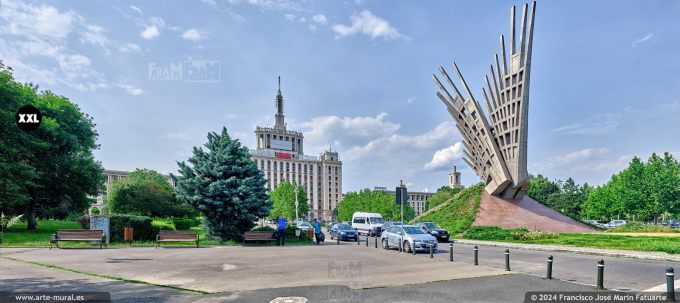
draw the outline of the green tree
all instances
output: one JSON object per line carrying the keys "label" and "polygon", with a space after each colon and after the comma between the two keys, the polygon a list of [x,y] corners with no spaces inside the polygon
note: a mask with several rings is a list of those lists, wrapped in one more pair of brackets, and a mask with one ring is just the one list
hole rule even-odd
{"label": "green tree", "polygon": [[206,149],[194,147],[192,156],[185,162],[178,162],[180,174],[177,178],[175,191],[178,199],[189,203],[203,215],[207,231],[210,235],[226,240],[231,239],[240,239],[245,231],[250,230],[254,225],[255,220],[269,216],[272,204],[265,187],[266,181],[245,147],[237,140],[232,139],[224,127],[220,133],[211,132],[207,135],[208,141],[204,146]]}
{"label": "green tree", "polygon": [[[103,188],[103,167],[94,159],[93,150],[100,148],[96,141],[98,136],[92,117],[82,112],[78,106],[72,103],[66,98],[48,91],[38,92],[37,86],[20,84],[13,79],[11,70],[0,64],[0,117],[1,121],[0,134],[1,139],[0,150],[0,193],[0,203],[14,214],[20,211],[27,214],[27,228],[31,230],[37,228],[36,213],[39,206],[43,209],[61,208],[68,212],[84,212],[92,202],[92,197],[97,195]],[[29,104],[39,108],[43,117],[41,125],[36,131],[24,132],[14,125],[14,115],[19,108]]]}
{"label": "green tree", "polygon": [[556,182],[551,181],[545,177],[540,174],[536,175],[537,176],[530,175],[530,187],[527,193],[530,197],[540,202],[545,203],[547,202],[550,195],[561,192],[560,185]]}
{"label": "green tree", "polygon": [[[387,221],[399,221],[401,218],[401,206],[395,203],[395,195],[389,194],[382,190],[375,190],[365,189],[358,192],[351,192],[347,193],[337,207],[338,211],[338,221],[350,221],[354,212],[366,212],[379,213]],[[409,204],[404,204],[404,221],[411,221],[415,216],[415,212]]]}
{"label": "green tree", "polygon": [[179,202],[175,197],[173,188],[166,177],[155,171],[147,169],[136,169],[126,178],[115,180],[111,185],[107,193],[106,202],[107,209],[112,213],[123,214],[140,215],[154,217],[166,217],[170,216],[179,217],[192,215],[195,211],[187,204]]}
{"label": "green tree", "polygon": [[[280,182],[275,189],[269,192],[270,199],[273,201],[273,206],[269,219],[275,219],[280,213],[286,218],[291,219],[295,218],[296,213],[295,204],[295,189],[297,184],[284,181]],[[307,199],[307,195],[303,186],[298,186],[297,188],[298,206],[297,210],[300,218],[307,215],[309,211],[309,207]]]}

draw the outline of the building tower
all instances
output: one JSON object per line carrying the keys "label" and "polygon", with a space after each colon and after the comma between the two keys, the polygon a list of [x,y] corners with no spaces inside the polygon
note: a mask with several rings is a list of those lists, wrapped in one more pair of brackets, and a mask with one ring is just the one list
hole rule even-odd
{"label": "building tower", "polygon": [[454,165],[452,170],[449,174],[449,187],[452,188],[459,188],[461,189],[465,187],[463,186],[462,186],[460,178],[461,174],[460,172],[457,172],[457,169],[455,165]]}
{"label": "building tower", "polygon": [[284,110],[283,97],[282,98],[281,85],[281,79],[279,75],[278,80],[278,92],[275,101],[276,110],[275,119],[275,126],[273,127],[280,129],[285,129],[286,127],[283,110]]}

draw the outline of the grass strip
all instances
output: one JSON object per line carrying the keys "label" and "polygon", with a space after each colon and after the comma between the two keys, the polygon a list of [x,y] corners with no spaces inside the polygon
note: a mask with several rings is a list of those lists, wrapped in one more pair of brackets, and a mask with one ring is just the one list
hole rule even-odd
{"label": "grass strip", "polygon": [[5,256],[0,256],[0,257],[11,260],[21,262],[27,263],[44,267],[56,269],[94,277],[103,278],[111,280],[122,281],[132,283],[148,285],[162,287],[176,290],[185,291],[191,292],[203,295],[212,294],[211,292],[180,287],[178,286],[167,285],[159,284],[154,283],[145,281],[107,275],[93,273],[72,269],[67,268],[55,265],[48,264],[32,261],[23,260]]}

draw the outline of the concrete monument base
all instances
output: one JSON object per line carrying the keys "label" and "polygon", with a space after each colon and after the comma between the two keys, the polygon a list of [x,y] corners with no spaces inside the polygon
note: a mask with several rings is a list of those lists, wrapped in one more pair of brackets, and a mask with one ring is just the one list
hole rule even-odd
{"label": "concrete monument base", "polygon": [[505,199],[497,196],[491,195],[484,190],[482,190],[479,208],[476,218],[472,225],[475,226],[497,226],[505,228],[517,228],[524,227],[533,230],[545,231],[563,233],[584,233],[597,231],[596,229],[588,225],[573,219],[551,208],[540,203],[528,196],[525,196],[520,199]]}

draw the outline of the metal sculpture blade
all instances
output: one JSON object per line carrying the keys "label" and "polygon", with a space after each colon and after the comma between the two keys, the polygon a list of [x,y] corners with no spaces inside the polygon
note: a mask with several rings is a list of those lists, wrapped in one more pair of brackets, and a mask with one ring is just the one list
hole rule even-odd
{"label": "metal sculpture blade", "polygon": [[527,169],[527,154],[529,87],[532,45],[536,3],[534,0],[529,13],[527,4],[523,6],[519,39],[519,43],[516,43],[515,28],[515,7],[511,7],[511,35],[509,52],[510,58],[506,57],[505,40],[504,36],[500,36],[501,60],[496,53],[493,64],[489,65],[489,73],[485,78],[486,87],[482,89],[484,101],[490,121],[486,117],[478,101],[474,98],[457,65],[454,62],[453,67],[465,91],[470,96],[465,99],[444,69],[440,68],[443,79],[452,89],[455,95],[451,95],[439,79],[433,73],[433,78],[439,89],[437,95],[450,113],[463,137],[466,153],[466,162],[485,183],[487,192],[504,198],[519,199],[525,195],[529,187],[529,177]]}

